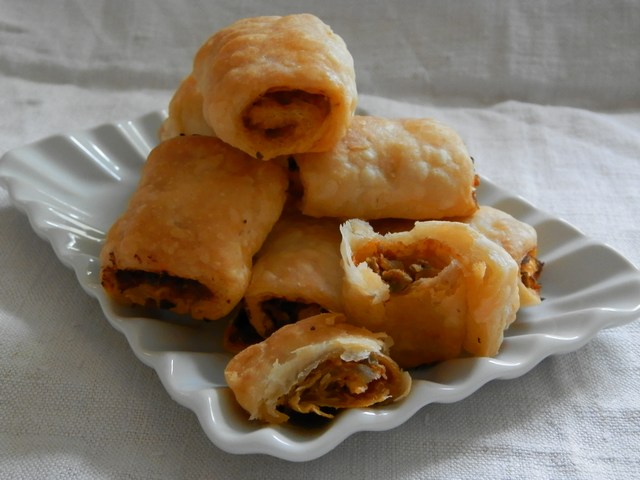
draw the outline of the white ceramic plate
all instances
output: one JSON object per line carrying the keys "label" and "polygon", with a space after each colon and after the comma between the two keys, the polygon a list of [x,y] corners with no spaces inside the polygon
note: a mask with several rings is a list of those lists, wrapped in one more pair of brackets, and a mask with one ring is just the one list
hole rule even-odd
{"label": "white ceramic plate", "polygon": [[155,370],[172,398],[195,412],[204,430],[214,444],[226,451],[234,453],[262,453],[293,461],[305,461],[319,457],[339,445],[345,438],[358,431],[391,429],[403,423],[423,407],[433,402],[455,402],[468,396],[490,380],[519,377],[550,355],[579,349],[601,329],[630,322],[640,315],[640,272],[611,248],[587,238],[568,224],[538,210],[520,198],[506,192],[483,178],[479,192],[479,203],[498,207],[535,227],[539,236],[539,255],[545,263],[543,281],[544,301],[542,305],[522,310],[507,333],[501,352],[494,358],[460,359],[411,372],[415,383],[407,400],[383,408],[357,409],[342,412],[331,422],[317,427],[281,426],[273,427],[251,422],[235,403],[223,377],[223,371],[229,356],[222,348],[220,336],[225,323],[215,321],[200,327],[159,321],[144,311],[116,306],[105,297],[100,286],[97,259],[105,233],[124,207],[138,180],[139,170],[149,151],[156,143],[156,132],[165,114],[157,112],[129,121],[104,125],[85,131],[51,137],[7,153],[0,161],[0,179],[4,180],[15,205],[26,213],[35,232],[49,241],[61,261],[74,270],[83,289],[98,300],[111,325],[124,334],[137,357]]}

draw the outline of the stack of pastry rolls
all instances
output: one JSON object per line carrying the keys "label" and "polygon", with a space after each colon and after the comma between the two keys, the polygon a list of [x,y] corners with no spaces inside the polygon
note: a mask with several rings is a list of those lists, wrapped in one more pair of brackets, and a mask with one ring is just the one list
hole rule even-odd
{"label": "stack of pastry rolls", "polygon": [[495,355],[520,306],[540,303],[536,231],[503,211],[477,204],[475,193],[479,180],[464,141],[453,129],[434,119],[396,119],[356,115],[357,96],[354,63],[344,41],[316,16],[303,14],[242,19],[214,33],[194,55],[193,68],[175,91],[159,133],[160,142],[149,155],[129,204],[107,233],[100,258],[103,288],[115,302],[169,310],[198,319],[229,321],[224,344],[233,355],[224,373],[229,386],[251,418],[271,423],[286,422],[292,414],[311,414],[330,417],[343,408],[374,406],[400,400],[410,393],[411,378],[405,370],[465,355]]}

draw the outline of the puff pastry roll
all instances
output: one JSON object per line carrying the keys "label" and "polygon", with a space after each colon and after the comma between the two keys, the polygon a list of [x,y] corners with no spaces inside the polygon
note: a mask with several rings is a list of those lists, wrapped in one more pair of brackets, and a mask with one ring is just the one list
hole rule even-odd
{"label": "puff pastry roll", "polygon": [[282,326],[322,312],[342,312],[342,272],[340,250],[341,235],[338,221],[331,219],[316,219],[294,214],[289,214],[282,217],[275,226],[255,259],[250,283],[245,293],[244,303],[250,322],[258,333],[265,338]]}
{"label": "puff pastry roll", "polygon": [[286,198],[287,178],[286,171],[276,164],[258,161],[212,137],[185,136],[176,137],[161,143],[151,151],[141,173],[141,177],[126,209],[108,231],[101,253],[101,278],[104,289],[115,300],[122,303],[158,307],[199,319],[218,319],[228,314],[241,299],[249,282],[253,254],[257,252],[280,215]]}
{"label": "puff pastry roll", "polygon": [[332,147],[345,132],[355,110],[357,97],[353,59],[343,40],[318,18],[310,14],[296,14],[281,17],[270,16],[241,19],[214,34],[197,52],[194,59],[193,73],[203,97],[204,118],[221,139],[257,158],[266,160],[281,155],[300,152],[327,150]]}
{"label": "puff pastry roll", "polygon": [[521,307],[535,305],[541,302],[539,278],[542,272],[543,264],[537,257],[537,232],[532,226],[517,219],[504,211],[488,206],[482,206],[472,216],[461,220],[474,228],[491,240],[501,245],[516,261],[520,266],[520,281],[519,286]]}
{"label": "puff pastry roll", "polygon": [[202,111],[203,101],[194,77],[190,75],[185,78],[181,82],[170,101],[168,108],[168,116],[161,125],[159,132],[159,139],[163,141],[176,136],[183,135],[192,135],[196,134],[200,135],[215,136],[210,126],[206,123]]}
{"label": "puff pastry roll", "polygon": [[345,137],[330,151],[321,153],[306,153],[295,155],[293,161],[302,195],[299,207],[305,215],[364,219],[399,218],[419,220],[471,215],[477,208],[475,193],[477,180],[472,159],[459,135],[449,127],[430,119],[388,119],[372,116],[355,116]]}
{"label": "puff pastry roll", "polygon": [[506,250],[468,225],[460,222],[436,221],[417,222],[410,231],[382,235],[375,232],[367,222],[360,220],[350,220],[341,226],[342,236],[341,252],[345,271],[343,296],[346,314],[351,322],[374,331],[385,331],[395,341],[390,354],[404,369],[460,356],[465,352],[477,356],[491,356],[496,354],[502,342],[504,329],[514,321],[519,305],[518,282],[518,265]]}
{"label": "puff pastry roll", "polygon": [[231,359],[225,370],[225,377],[238,402],[250,415],[251,419],[274,423],[282,423],[288,421],[290,412],[313,413],[330,419],[335,409],[365,407],[397,401],[407,395],[411,386],[411,377],[398,366],[387,354],[389,338],[384,334],[374,334],[366,329],[350,325],[341,314],[326,313],[304,319],[297,323],[284,326],[267,339],[240,352]]}

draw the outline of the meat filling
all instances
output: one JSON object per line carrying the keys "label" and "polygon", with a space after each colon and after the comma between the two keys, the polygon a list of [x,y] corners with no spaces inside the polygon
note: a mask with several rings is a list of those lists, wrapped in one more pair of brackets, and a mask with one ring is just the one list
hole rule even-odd
{"label": "meat filling", "polygon": [[196,280],[183,278],[163,272],[159,273],[129,269],[115,271],[115,276],[119,290],[123,292],[143,287],[148,297],[145,305],[165,309],[171,309],[175,307],[177,301],[187,304],[191,304],[197,301],[212,298],[213,294],[208,288]]}
{"label": "meat filling", "polygon": [[384,282],[388,284],[392,293],[402,292],[420,279],[436,277],[450,261],[449,256],[443,251],[444,247],[439,242],[431,241],[426,241],[423,245],[416,247],[415,251],[399,252],[404,254],[398,254],[391,250],[376,248],[370,255],[366,256],[364,260],[370,269],[381,277]]}
{"label": "meat filling", "polygon": [[270,139],[276,139],[295,133],[297,126],[302,124],[319,126],[330,113],[330,104],[325,95],[311,93],[300,90],[273,90],[265,93],[247,108],[243,116],[243,124],[249,130],[261,132],[264,137]]}
{"label": "meat filling", "polygon": [[373,357],[359,362],[344,362],[339,357],[325,360],[286,396],[280,401],[281,405],[301,413],[314,413],[323,417],[332,418],[332,414],[326,412],[321,408],[345,408],[363,406],[382,401],[390,397],[391,393],[386,384],[381,380],[386,380],[387,369]]}
{"label": "meat filling", "polygon": [[310,304],[300,301],[294,301],[281,298],[272,298],[261,303],[262,310],[272,323],[274,331],[288,324],[294,323],[302,319],[328,311],[316,304]]}
{"label": "meat filling", "polygon": [[536,292],[541,291],[541,286],[538,281],[543,269],[544,263],[537,259],[534,251],[526,255],[521,262],[520,269],[521,281],[526,287]]}
{"label": "meat filling", "polygon": [[226,350],[234,354],[238,353],[248,347],[263,340],[250,322],[246,310],[242,309],[232,320],[225,329],[223,343]]}

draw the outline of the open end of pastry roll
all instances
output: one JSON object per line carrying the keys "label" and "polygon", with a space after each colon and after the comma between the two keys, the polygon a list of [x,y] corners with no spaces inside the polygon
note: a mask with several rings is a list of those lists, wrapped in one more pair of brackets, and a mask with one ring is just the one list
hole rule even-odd
{"label": "open end of pastry roll", "polygon": [[203,97],[203,116],[219,138],[257,158],[267,160],[292,153],[328,150],[343,136],[356,108],[357,93],[353,60],[343,40],[318,18],[309,13],[283,16],[267,16],[242,19],[218,31],[202,45],[194,58],[193,73]]}
{"label": "open end of pastry roll", "polygon": [[434,239],[426,239],[419,243],[409,245],[399,242],[395,244],[391,243],[386,245],[379,242],[373,241],[361,247],[354,256],[354,261],[357,265],[363,262],[388,285],[391,293],[398,293],[404,291],[417,281],[421,279],[435,278],[453,261],[452,251],[443,243]]}
{"label": "open end of pastry roll", "polygon": [[129,269],[117,269],[110,267],[106,267],[103,272],[103,287],[110,291],[117,289],[128,298],[131,303],[151,308],[157,308],[185,312],[198,310],[198,305],[212,300],[214,295],[210,288],[195,279],[184,278],[166,273],[167,272],[157,273],[143,270]]}
{"label": "open end of pastry roll", "polygon": [[242,112],[242,120],[248,135],[253,136],[255,144],[268,141],[275,145],[281,144],[280,148],[284,147],[288,142],[297,143],[301,139],[309,135],[309,130],[319,132],[323,131],[323,126],[331,111],[331,103],[329,98],[323,94],[294,89],[278,89],[274,88],[265,92]]}
{"label": "open end of pastry roll", "polygon": [[232,358],[225,370],[225,377],[238,402],[250,414],[250,418],[272,423],[281,423],[287,421],[291,412],[308,413],[331,418],[335,409],[366,407],[399,400],[408,394],[412,379],[387,355],[389,338],[383,334],[375,334],[366,329],[347,324],[344,315],[327,313],[308,318],[297,323],[285,326],[263,341],[247,348]]}

